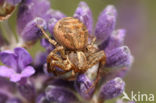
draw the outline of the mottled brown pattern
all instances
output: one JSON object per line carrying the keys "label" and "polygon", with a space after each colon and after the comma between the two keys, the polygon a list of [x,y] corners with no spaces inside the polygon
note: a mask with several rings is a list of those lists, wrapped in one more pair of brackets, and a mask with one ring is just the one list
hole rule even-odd
{"label": "mottled brown pattern", "polygon": [[[104,65],[106,61],[106,57],[104,51],[102,50],[100,51],[95,45],[96,38],[94,37],[89,36],[88,31],[85,25],[77,19],[72,17],[67,17],[62,19],[57,22],[54,28],[54,36],[56,40],[56,41],[49,38],[42,28],[41,29],[42,33],[43,33],[50,43],[56,47],[53,51],[51,51],[47,58],[47,67],[49,72],[53,72],[56,75],[61,75],[63,74],[71,71],[72,73],[71,77],[75,77],[76,74],[80,73],[84,73],[90,68],[96,64],[97,64],[98,62],[100,67]],[[58,67],[64,71],[59,72],[61,71],[56,70],[56,67]],[[100,71],[99,73],[99,69],[97,73],[97,78],[98,78]],[[93,87],[95,86],[97,80],[99,79],[96,79],[94,84]],[[91,40],[89,44],[88,42],[88,38],[89,39]]]}
{"label": "mottled brown pattern", "polygon": [[81,50],[87,45],[88,39],[88,32],[85,26],[82,22],[75,18],[71,17],[68,17],[64,18],[58,21],[55,26],[54,29],[54,36],[58,43],[60,43],[60,44],[65,46],[67,48],[73,50]]}

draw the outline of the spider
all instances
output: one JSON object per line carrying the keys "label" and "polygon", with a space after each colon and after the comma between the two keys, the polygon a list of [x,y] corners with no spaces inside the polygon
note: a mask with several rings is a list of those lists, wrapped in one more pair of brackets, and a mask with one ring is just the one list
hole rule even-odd
{"label": "spider", "polygon": [[[80,20],[73,17],[65,17],[57,22],[54,27],[54,36],[55,40],[51,39],[42,28],[38,26],[41,30],[41,31],[48,41],[54,46],[55,46],[55,49],[51,51],[47,57],[47,66],[48,72],[52,72],[56,75],[58,75],[66,73],[72,71],[72,76],[74,76],[78,73],[84,73],[90,68],[96,64],[99,63],[102,65],[104,65],[106,60],[106,58],[105,54],[103,50],[99,50],[95,45],[96,38],[94,37],[89,36],[89,35],[88,31],[86,27]],[[62,72],[57,71],[56,67],[58,67],[64,71]]]}

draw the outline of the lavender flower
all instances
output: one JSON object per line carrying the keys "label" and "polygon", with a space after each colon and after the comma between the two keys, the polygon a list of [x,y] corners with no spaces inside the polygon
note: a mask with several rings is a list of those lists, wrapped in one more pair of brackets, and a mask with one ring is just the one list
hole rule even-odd
{"label": "lavender flower", "polygon": [[106,7],[100,15],[98,19],[98,21],[96,25],[95,34],[97,38],[98,39],[102,41],[102,42],[108,39],[108,38],[113,31],[115,27],[117,12],[114,6],[110,5]]}
{"label": "lavender flower", "polygon": [[88,3],[82,2],[80,2],[77,9],[76,10],[74,14],[74,17],[77,18],[85,24],[87,28],[89,33],[92,34],[93,28],[93,22],[92,13],[90,9],[87,4]]}
{"label": "lavender flower", "polygon": [[[32,0],[24,0],[21,4],[19,8],[17,19],[17,29],[19,34],[24,40],[25,41],[35,40],[39,38],[39,34],[37,34],[41,31],[36,27],[36,24],[40,25],[42,27],[46,28],[46,24],[44,20],[43,19],[50,7],[50,4],[48,0],[38,0],[40,1]],[[39,9],[36,9],[37,8]]]}
{"label": "lavender flower", "polygon": [[33,84],[28,82],[23,82],[25,83],[19,83],[18,85],[18,89],[22,96],[28,100],[29,101],[36,101],[34,100],[36,95],[36,91],[34,85]]}
{"label": "lavender flower", "polygon": [[0,103],[5,103],[7,101],[8,97],[8,96],[2,93],[0,93],[0,98],[1,96],[0,101]]}
{"label": "lavender flower", "polygon": [[[93,21],[92,12],[88,5],[84,2],[80,2],[73,15],[73,16],[81,21],[87,27],[88,31],[91,36],[95,36],[97,39],[95,46],[100,50],[104,50],[106,57],[106,63],[103,67],[99,62],[89,69],[84,73],[76,74],[75,78],[70,79],[71,73],[62,75],[57,78],[51,75],[44,73],[45,69],[47,69],[46,65],[46,60],[47,56],[55,47],[50,44],[47,39],[41,38],[41,32],[37,25],[41,26],[45,31],[49,31],[52,39],[55,39],[53,35],[53,29],[57,21],[67,16],[60,11],[51,9],[50,6],[50,2],[47,0],[7,0],[11,5],[16,5],[20,2],[18,10],[17,17],[18,43],[12,44],[9,42],[8,50],[2,50],[0,53],[0,59],[4,65],[0,66],[0,95],[3,98],[0,98],[0,102],[7,103],[20,103],[24,102],[29,103],[49,103],[53,102],[60,103],[75,103],[94,102],[96,101],[101,103],[106,100],[114,98],[120,95],[124,91],[125,83],[121,78],[129,69],[133,61],[132,55],[128,47],[124,45],[124,40],[126,33],[126,29],[115,29],[117,15],[117,11],[114,6],[108,5],[101,13],[96,24],[93,30]],[[40,39],[40,45],[45,48],[45,51],[37,51],[34,62],[28,51],[21,47],[23,42],[32,46],[34,42],[38,42],[36,41]],[[2,77],[4,80],[8,79],[11,81],[3,82]],[[61,73],[63,71],[56,67],[56,70],[60,70]],[[30,49],[29,45],[27,45],[27,49]],[[104,71],[105,75],[98,75],[103,73]],[[1,0],[0,4],[4,2]],[[21,99],[18,97],[20,94]],[[17,92],[18,93],[17,98],[16,96]],[[12,95],[14,92],[15,96]],[[2,91],[1,89],[5,87]],[[14,88],[10,88],[10,86]],[[106,71],[109,70],[109,72]],[[98,78],[101,77],[101,79]]]}
{"label": "lavender flower", "polygon": [[[93,88],[90,87],[94,84],[92,82],[89,78],[88,79],[86,75],[82,74],[78,76],[75,82],[75,87],[78,92],[79,92],[82,97],[86,99],[90,99],[92,97],[94,90],[94,86]],[[89,89],[91,88],[91,90]]]}
{"label": "lavender flower", "polygon": [[48,86],[46,89],[45,93],[48,100],[52,102],[65,103],[77,103],[78,102],[78,98],[68,89],[63,87],[55,86]]}
{"label": "lavender flower", "polygon": [[104,100],[111,99],[120,95],[124,90],[125,82],[121,80],[123,79],[120,78],[116,78],[114,79],[109,81],[105,84],[102,85],[99,96],[100,99],[106,99]]}
{"label": "lavender flower", "polygon": [[23,103],[19,101],[22,101],[17,97],[16,96],[16,85],[5,78],[1,77],[0,78],[0,103],[15,103],[13,102],[17,103],[15,102],[19,103]]}
{"label": "lavender flower", "polygon": [[39,95],[36,100],[36,103],[49,103],[49,102],[46,97],[45,94],[46,93],[43,93]]}
{"label": "lavender flower", "polygon": [[9,78],[11,80],[9,81],[17,82],[21,80],[22,78],[26,78],[29,77],[35,73],[35,71],[33,67],[28,65],[32,62],[32,59],[28,52],[23,48],[16,48],[15,47],[14,52],[10,51],[5,51],[0,53],[0,60],[3,61],[1,62],[7,66],[0,66],[0,76]]}
{"label": "lavender flower", "polygon": [[45,23],[44,19],[37,17],[36,18],[32,20],[32,21],[27,24],[21,33],[21,35],[24,41],[32,41],[38,39],[41,35],[39,28],[36,26],[38,25],[42,27],[45,27],[46,25],[46,21]]}
{"label": "lavender flower", "polygon": [[111,67],[127,67],[131,66],[133,59],[133,57],[132,57],[130,52],[128,48],[129,47],[123,46],[121,47],[119,47],[110,51],[111,52],[107,52],[106,57],[107,55],[106,66]]}
{"label": "lavender flower", "polygon": [[11,98],[7,100],[6,103],[22,103],[20,99],[16,98]]}

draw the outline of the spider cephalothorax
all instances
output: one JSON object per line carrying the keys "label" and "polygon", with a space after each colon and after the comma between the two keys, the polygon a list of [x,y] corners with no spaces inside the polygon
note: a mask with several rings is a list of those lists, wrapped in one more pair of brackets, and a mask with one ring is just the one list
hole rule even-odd
{"label": "spider cephalothorax", "polygon": [[56,67],[58,67],[64,71],[63,73],[65,73],[69,71],[72,71],[73,76],[76,73],[83,73],[93,66],[98,63],[103,64],[101,65],[105,64],[105,55],[104,51],[97,50],[99,49],[94,46],[94,43],[96,39],[95,37],[93,38],[90,37],[91,40],[89,41],[88,39],[89,35],[85,25],[79,20],[75,18],[71,17],[65,17],[57,22],[54,27],[54,36],[55,40],[53,40],[50,38],[48,36],[43,30],[44,29],[40,28],[43,33],[52,45],[53,44],[56,48],[50,52],[47,58],[47,63],[48,71],[56,74],[60,74],[59,73],[56,69]]}

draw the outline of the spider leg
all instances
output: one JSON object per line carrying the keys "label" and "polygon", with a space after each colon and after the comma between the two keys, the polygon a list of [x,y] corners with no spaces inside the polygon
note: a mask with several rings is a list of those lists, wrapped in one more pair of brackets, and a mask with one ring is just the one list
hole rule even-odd
{"label": "spider leg", "polygon": [[96,37],[93,37],[91,41],[91,45],[95,45],[94,44],[96,40]]}
{"label": "spider leg", "polygon": [[[53,72],[55,74],[60,74],[63,72],[61,70],[61,73],[59,73],[57,70],[57,73],[56,72],[56,68],[54,67],[58,67],[64,71],[65,71],[65,73],[71,69],[71,65],[66,58],[65,60],[62,59],[62,55],[65,59],[66,57],[63,46],[59,46],[57,47],[51,52],[49,54],[47,58],[47,64],[48,70],[49,72]],[[59,52],[60,52],[61,56],[58,54],[56,53]]]}
{"label": "spider leg", "polygon": [[57,42],[49,37],[48,35],[41,26],[37,25],[37,26],[41,31],[45,37],[52,45],[56,46],[57,44]]}
{"label": "spider leg", "polygon": [[47,67],[49,72],[54,70],[51,70],[51,68],[50,64],[52,60],[61,61],[62,61],[61,57],[57,54],[58,51],[62,49],[62,48],[63,47],[59,46],[57,47],[52,51],[51,51],[47,57]]}
{"label": "spider leg", "polygon": [[89,92],[92,88],[96,87],[97,84],[100,79],[101,74],[100,76],[101,72],[100,70],[102,70],[99,68],[103,67],[101,66],[105,64],[106,59],[104,51],[100,51],[98,52],[97,52],[88,57],[88,68],[90,68],[96,64],[96,63],[100,62],[100,66],[99,66],[96,78],[94,81],[93,85],[86,91],[86,93],[90,93]]}
{"label": "spider leg", "polygon": [[[50,68],[52,72],[56,75],[64,74],[65,73],[71,70],[71,65],[70,64],[66,64],[66,60],[62,60],[58,61],[56,60],[52,60],[50,63]],[[64,71],[56,71],[56,68],[54,67],[58,67]]]}
{"label": "spider leg", "polygon": [[104,65],[106,61],[106,57],[104,51],[100,51],[95,53],[94,53],[89,56],[87,60],[88,60],[88,68],[90,68],[96,64],[96,63],[100,62],[100,64]]}

